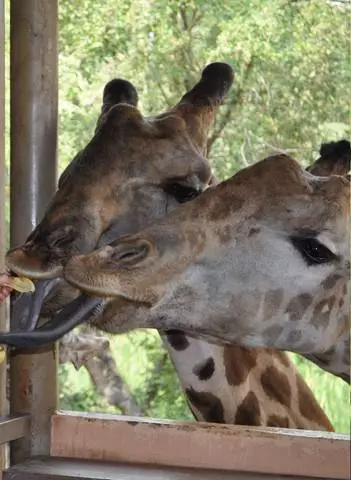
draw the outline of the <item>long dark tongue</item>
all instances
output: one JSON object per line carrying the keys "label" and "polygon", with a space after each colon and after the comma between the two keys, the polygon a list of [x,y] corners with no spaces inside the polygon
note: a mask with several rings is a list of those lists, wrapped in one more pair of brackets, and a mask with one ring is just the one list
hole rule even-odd
{"label": "long dark tongue", "polygon": [[101,312],[106,300],[102,298],[93,297],[83,294],[71,302],[49,321],[42,326],[33,331],[21,332],[8,332],[0,334],[0,344],[3,344],[15,347],[26,348],[38,347],[52,343],[58,340],[64,335],[78,325],[95,317]]}
{"label": "long dark tongue", "polygon": [[48,280],[38,280],[35,284],[36,288],[34,293],[23,293],[12,302],[11,307],[12,316],[11,327],[11,331],[16,332],[30,331],[34,330],[38,322],[41,308],[45,298],[53,288],[57,282],[57,279],[52,279]]}

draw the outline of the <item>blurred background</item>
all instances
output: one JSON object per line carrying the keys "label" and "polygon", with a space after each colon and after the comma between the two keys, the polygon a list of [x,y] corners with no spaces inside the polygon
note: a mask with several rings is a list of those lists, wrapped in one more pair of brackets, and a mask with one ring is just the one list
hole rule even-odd
{"label": "blurred background", "polygon": [[[321,143],[350,137],[350,91],[351,79],[350,56],[350,2],[326,0],[189,0],[60,0],[59,91],[59,172],[63,170],[78,151],[85,146],[92,136],[101,105],[102,90],[106,82],[115,77],[122,77],[132,82],[138,90],[141,109],[146,116],[160,112],[173,105],[198,79],[204,66],[213,61],[225,61],[232,65],[236,73],[236,79],[225,104],[221,107],[208,141],[208,155],[216,175],[222,179],[229,177],[237,170],[260,159],[273,150],[286,152],[305,164],[317,159]],[[62,408],[73,410],[121,412],[171,419],[192,419],[172,366],[157,333],[152,331],[137,331],[110,339],[110,351],[106,350],[99,358],[76,361],[76,367],[66,362],[60,366],[60,396]],[[302,374],[339,432],[350,432],[350,389],[345,383],[323,372],[307,361],[292,355]]]}

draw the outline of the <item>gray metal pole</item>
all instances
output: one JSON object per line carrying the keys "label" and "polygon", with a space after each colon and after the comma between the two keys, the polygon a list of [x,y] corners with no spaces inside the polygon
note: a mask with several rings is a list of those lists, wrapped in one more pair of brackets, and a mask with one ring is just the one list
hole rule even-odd
{"label": "gray metal pole", "polygon": [[[10,5],[11,24],[10,28],[11,46],[10,66],[11,82],[11,221],[10,233],[12,246],[22,243],[41,218],[47,205],[55,190],[56,172],[58,80],[57,73],[57,42],[58,0],[11,0]],[[31,413],[32,417],[30,436],[12,443],[11,463],[17,463],[29,456],[50,454],[50,417],[57,407],[57,365],[55,348],[47,348],[30,354],[21,352],[12,355],[10,366],[10,407],[12,413]]]}

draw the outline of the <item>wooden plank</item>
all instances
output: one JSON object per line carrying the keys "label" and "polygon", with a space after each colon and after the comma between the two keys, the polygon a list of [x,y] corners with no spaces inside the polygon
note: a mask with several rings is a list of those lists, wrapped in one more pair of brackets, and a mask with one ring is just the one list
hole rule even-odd
{"label": "wooden plank", "polygon": [[30,428],[30,415],[23,415],[15,417],[7,415],[7,416],[0,417],[0,444],[2,444],[21,438],[29,434]]}
{"label": "wooden plank", "polygon": [[[11,97],[10,112],[11,134],[11,222],[10,230],[12,246],[22,243],[42,216],[55,190],[56,171],[57,117],[58,96],[57,77],[57,20],[58,0],[10,0],[10,35],[11,43],[10,76]],[[10,357],[10,410],[12,414],[32,413],[30,436],[12,443],[11,448],[11,462],[20,462],[30,455],[47,454],[50,449],[50,418],[57,406],[57,362],[55,346],[31,352],[17,351]],[[14,327],[14,319],[10,321]]]}
{"label": "wooden plank", "polygon": [[[147,465],[140,466],[93,461],[46,457],[47,458],[35,458],[14,466],[5,473],[4,480],[75,480],[79,477],[80,480],[114,480],[118,479],[129,480],[224,480],[228,479],[239,480],[292,480],[293,477],[265,475],[245,473],[238,473],[200,469],[161,467],[145,466]],[[293,480],[308,480],[307,477],[294,477]]]}
{"label": "wooden plank", "polygon": [[73,413],[66,412],[52,416],[51,454],[55,456],[86,459],[112,461],[140,464],[198,468],[261,473],[273,475],[284,475],[344,479],[350,479],[350,460],[349,437],[345,435],[318,432],[268,428],[245,427],[189,422],[163,422],[156,420],[147,420],[134,417],[123,417],[101,414]]}

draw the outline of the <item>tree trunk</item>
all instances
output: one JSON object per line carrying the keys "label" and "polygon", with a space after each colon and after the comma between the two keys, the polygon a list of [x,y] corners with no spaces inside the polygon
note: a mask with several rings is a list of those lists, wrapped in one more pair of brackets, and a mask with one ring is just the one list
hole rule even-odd
{"label": "tree trunk", "polygon": [[117,407],[125,414],[130,415],[141,415],[141,410],[133,397],[118,371],[116,363],[111,352],[108,338],[95,331],[93,333],[86,328],[81,332],[70,332],[61,339],[59,346],[59,359],[60,363],[72,362],[76,369],[84,366],[87,370],[93,383],[99,394],[103,396],[110,405]]}

